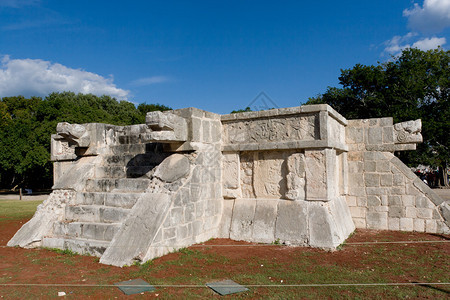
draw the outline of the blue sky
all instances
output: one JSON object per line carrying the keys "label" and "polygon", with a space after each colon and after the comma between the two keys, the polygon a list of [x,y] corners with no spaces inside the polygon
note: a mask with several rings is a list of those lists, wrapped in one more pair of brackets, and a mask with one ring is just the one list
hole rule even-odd
{"label": "blue sky", "polygon": [[338,86],[339,69],[350,68],[358,63],[375,64],[379,61],[386,61],[406,47],[416,47],[426,50],[442,45],[446,50],[450,41],[450,0],[304,1],[189,1],[48,0],[0,0],[0,97],[16,95],[45,96],[51,92],[68,90],[87,93],[106,94],[135,103],[159,103],[176,108],[193,106],[218,113],[225,113],[248,106],[262,91],[273,101],[268,105],[282,107],[297,106],[326,90],[327,86]]}

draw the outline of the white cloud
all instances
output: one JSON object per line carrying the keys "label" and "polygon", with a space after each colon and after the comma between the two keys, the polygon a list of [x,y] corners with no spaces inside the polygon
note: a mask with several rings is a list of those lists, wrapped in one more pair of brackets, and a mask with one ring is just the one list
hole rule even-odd
{"label": "white cloud", "polygon": [[390,40],[389,40],[384,43],[386,47],[383,52],[396,56],[403,50],[407,48],[417,48],[424,51],[437,48],[438,46],[442,46],[446,44],[446,38],[440,38],[436,37],[428,38],[423,38],[416,41],[412,42],[413,39],[417,37],[417,34],[411,32],[403,36],[395,36]]}
{"label": "white cloud", "polygon": [[60,64],[38,59],[12,59],[8,56],[4,56],[1,61],[0,68],[0,97],[21,95],[26,96],[45,96],[52,92],[71,91],[77,93],[91,93],[97,95],[101,95],[105,94],[126,101],[129,91],[117,88],[113,81],[113,77],[105,78],[97,74],[78,69],[69,68]]}
{"label": "white cloud", "polygon": [[148,77],[137,79],[131,82],[131,85],[136,86],[143,86],[166,82],[171,80],[168,77],[164,76],[151,76],[153,77]]}
{"label": "white cloud", "polygon": [[450,26],[450,0],[424,0],[423,7],[415,3],[413,9],[406,9],[403,11],[403,15],[408,18],[408,22],[410,27],[414,30],[420,31],[426,33],[436,33]]}
{"label": "white cloud", "polygon": [[383,51],[389,54],[394,55],[395,55],[399,53],[404,49],[410,47],[410,44],[407,43],[410,39],[416,36],[418,34],[412,33],[411,32],[403,36],[394,36],[392,39],[385,42],[386,47]]}
{"label": "white cloud", "polygon": [[441,38],[434,37],[430,38],[425,38],[420,40],[416,42],[412,45],[412,48],[417,48],[421,50],[425,51],[437,48],[439,46],[444,46],[442,45],[446,44],[446,38]]}

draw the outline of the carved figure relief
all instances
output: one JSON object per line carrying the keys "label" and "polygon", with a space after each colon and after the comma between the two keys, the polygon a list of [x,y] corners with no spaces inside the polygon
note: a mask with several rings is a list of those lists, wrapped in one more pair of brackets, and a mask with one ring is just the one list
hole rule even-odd
{"label": "carved figure relief", "polygon": [[305,155],[302,153],[295,153],[290,156],[287,160],[287,165],[289,173],[287,175],[287,188],[288,190],[286,194],[286,198],[292,200],[298,200],[305,199],[305,178],[306,174],[305,167]]}
{"label": "carved figure relief", "polygon": [[228,142],[233,144],[240,143],[252,143],[299,140],[313,140],[318,138],[318,129],[316,125],[316,115],[300,117],[289,117],[274,119],[261,119],[257,120],[232,122],[224,124],[224,129]]}
{"label": "carved figure relief", "polygon": [[394,124],[394,131],[395,143],[401,143],[399,144],[408,143],[420,143],[423,139],[421,133],[421,128],[422,124],[420,119],[413,121],[408,121]]}

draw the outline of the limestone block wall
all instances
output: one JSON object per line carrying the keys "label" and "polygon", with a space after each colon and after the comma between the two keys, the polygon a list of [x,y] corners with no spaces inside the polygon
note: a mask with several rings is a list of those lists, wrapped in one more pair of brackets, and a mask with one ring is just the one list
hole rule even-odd
{"label": "limestone block wall", "polygon": [[[222,215],[221,174],[220,119],[218,115],[191,108],[170,112],[182,116],[187,120],[187,135],[191,139],[184,143],[174,143],[166,146],[166,150],[177,152],[168,157],[180,156],[180,160],[187,158],[189,162],[189,172],[185,179],[174,181],[170,180],[170,174],[181,167],[169,162],[165,165],[166,159],[158,166],[152,176],[156,178],[155,182],[160,188],[149,188],[135,206],[136,208],[100,260],[103,263],[117,265],[129,264],[136,260],[143,262],[193,244],[203,242],[218,235],[219,225]],[[125,254],[115,250],[129,244],[132,236],[139,237],[131,242],[137,246],[131,251],[127,250]]]}
{"label": "limestone block wall", "polygon": [[448,205],[427,186],[405,165],[392,152],[396,150],[414,149],[416,144],[409,144],[404,141],[418,142],[420,140],[414,132],[395,130],[403,127],[393,124],[392,118],[378,118],[380,119],[349,120],[346,132],[346,140],[349,148],[348,157],[348,188],[347,203],[350,209],[356,228],[364,228],[388,230],[414,231],[436,233],[449,233],[448,221],[444,218]]}
{"label": "limestone block wall", "polygon": [[257,112],[249,112],[222,116],[223,132],[223,175],[222,180],[223,186],[224,208],[221,226],[220,236],[238,240],[269,243],[277,240],[284,243],[334,249],[355,229],[344,197],[347,179],[345,133],[346,120],[327,105],[306,106]]}

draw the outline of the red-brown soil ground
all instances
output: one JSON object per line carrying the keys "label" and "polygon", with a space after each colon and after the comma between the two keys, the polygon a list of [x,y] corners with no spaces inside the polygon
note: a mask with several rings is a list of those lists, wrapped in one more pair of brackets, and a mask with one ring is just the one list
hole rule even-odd
{"label": "red-brown soil ground", "polygon": [[[103,265],[94,257],[58,253],[47,249],[26,249],[5,247],[7,242],[26,220],[0,220],[0,299],[57,298],[58,291],[63,291],[67,294],[66,298],[79,299],[153,298],[174,299],[221,297],[203,285],[214,280],[231,279],[245,285],[283,285],[333,283],[367,283],[450,282],[450,251],[449,236],[422,233],[362,230],[357,230],[338,251],[330,252],[315,249],[277,245],[261,245],[222,239],[211,240],[202,245],[196,245],[154,260],[149,264],[121,268]],[[293,287],[249,286],[249,292],[232,295],[224,298],[283,299],[308,298],[429,298],[450,298],[450,285],[424,285],[418,286],[350,287]],[[111,284],[139,277],[156,286],[156,292],[127,296]],[[361,242],[379,242],[384,241],[435,241],[431,243],[357,244]],[[182,287],[178,285],[193,285],[193,287]],[[177,285],[171,287],[163,285]]]}

